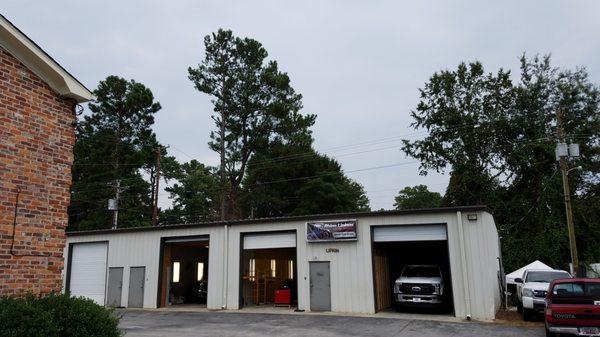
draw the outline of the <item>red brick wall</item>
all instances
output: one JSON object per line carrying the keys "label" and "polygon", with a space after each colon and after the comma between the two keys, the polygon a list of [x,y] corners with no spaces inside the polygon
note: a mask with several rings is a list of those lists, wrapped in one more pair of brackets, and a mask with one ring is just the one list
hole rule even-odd
{"label": "red brick wall", "polygon": [[[62,98],[37,76],[0,46],[0,295],[22,295],[28,292],[37,293],[59,292],[62,286],[61,275],[63,267],[63,250],[65,243],[65,229],[68,220],[67,209],[70,200],[71,168],[75,137],[72,123],[75,118],[73,110],[75,102],[69,99]],[[12,251],[14,213],[17,190],[20,190],[14,245]]]}

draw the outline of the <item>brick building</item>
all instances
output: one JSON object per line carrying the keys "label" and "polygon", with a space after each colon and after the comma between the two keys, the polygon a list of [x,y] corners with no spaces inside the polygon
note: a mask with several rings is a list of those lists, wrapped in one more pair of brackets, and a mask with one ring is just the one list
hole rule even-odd
{"label": "brick building", "polygon": [[63,267],[63,250],[65,243],[65,229],[68,219],[67,210],[70,199],[71,169],[73,157],[75,110],[77,104],[88,101],[93,97],[89,90],[79,82],[38,46],[4,17],[0,15],[0,295],[21,295],[28,292],[37,293],[60,292],[62,283],[61,274]]}

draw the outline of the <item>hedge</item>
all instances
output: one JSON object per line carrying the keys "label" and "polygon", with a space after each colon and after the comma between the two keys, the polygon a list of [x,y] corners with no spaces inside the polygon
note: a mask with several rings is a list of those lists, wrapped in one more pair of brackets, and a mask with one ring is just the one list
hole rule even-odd
{"label": "hedge", "polygon": [[38,297],[31,295],[21,298],[8,297],[0,298],[0,336],[5,337],[118,337],[122,335],[118,327],[119,318],[110,310],[98,305],[90,299],[51,294],[44,297]]}

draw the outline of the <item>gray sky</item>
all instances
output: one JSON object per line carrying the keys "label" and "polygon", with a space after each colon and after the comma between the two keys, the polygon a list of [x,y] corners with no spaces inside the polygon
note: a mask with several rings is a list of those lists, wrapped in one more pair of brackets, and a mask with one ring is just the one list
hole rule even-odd
{"label": "gray sky", "polygon": [[[564,67],[586,66],[593,81],[598,82],[600,75],[600,1],[382,1],[97,1],[49,1],[3,0],[2,13],[35,41],[90,89],[94,89],[99,81],[112,74],[142,82],[150,88],[163,106],[156,119],[155,130],[161,143],[171,145],[171,151],[180,161],[188,161],[192,157],[210,165],[218,164],[217,156],[206,146],[213,124],[210,118],[212,107],[208,96],[195,91],[187,76],[187,67],[199,63],[203,57],[203,37],[221,27],[233,30],[235,35],[252,37],[263,43],[270,54],[291,77],[294,88],[304,96],[304,111],[319,115],[313,130],[317,149],[339,160],[350,177],[361,183],[367,191],[373,209],[392,208],[394,194],[404,186],[424,183],[434,191],[444,192],[448,177],[438,174],[419,176],[415,164],[352,172],[356,170],[413,161],[399,150],[400,136],[419,137],[410,127],[410,111],[418,102],[418,90],[436,70],[455,68],[460,61],[480,60],[489,72],[502,67],[518,71],[518,58],[524,51],[530,55],[552,53],[554,64]],[[167,195],[162,193],[161,205],[168,205]]]}

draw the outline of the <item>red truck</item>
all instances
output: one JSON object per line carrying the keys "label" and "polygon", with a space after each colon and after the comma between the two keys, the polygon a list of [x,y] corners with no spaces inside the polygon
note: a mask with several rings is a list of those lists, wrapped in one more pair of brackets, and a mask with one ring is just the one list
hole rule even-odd
{"label": "red truck", "polygon": [[550,283],[546,298],[545,316],[546,336],[570,335],[583,336],[600,336],[600,279],[582,278],[573,278],[569,279],[561,279],[555,280]]}

